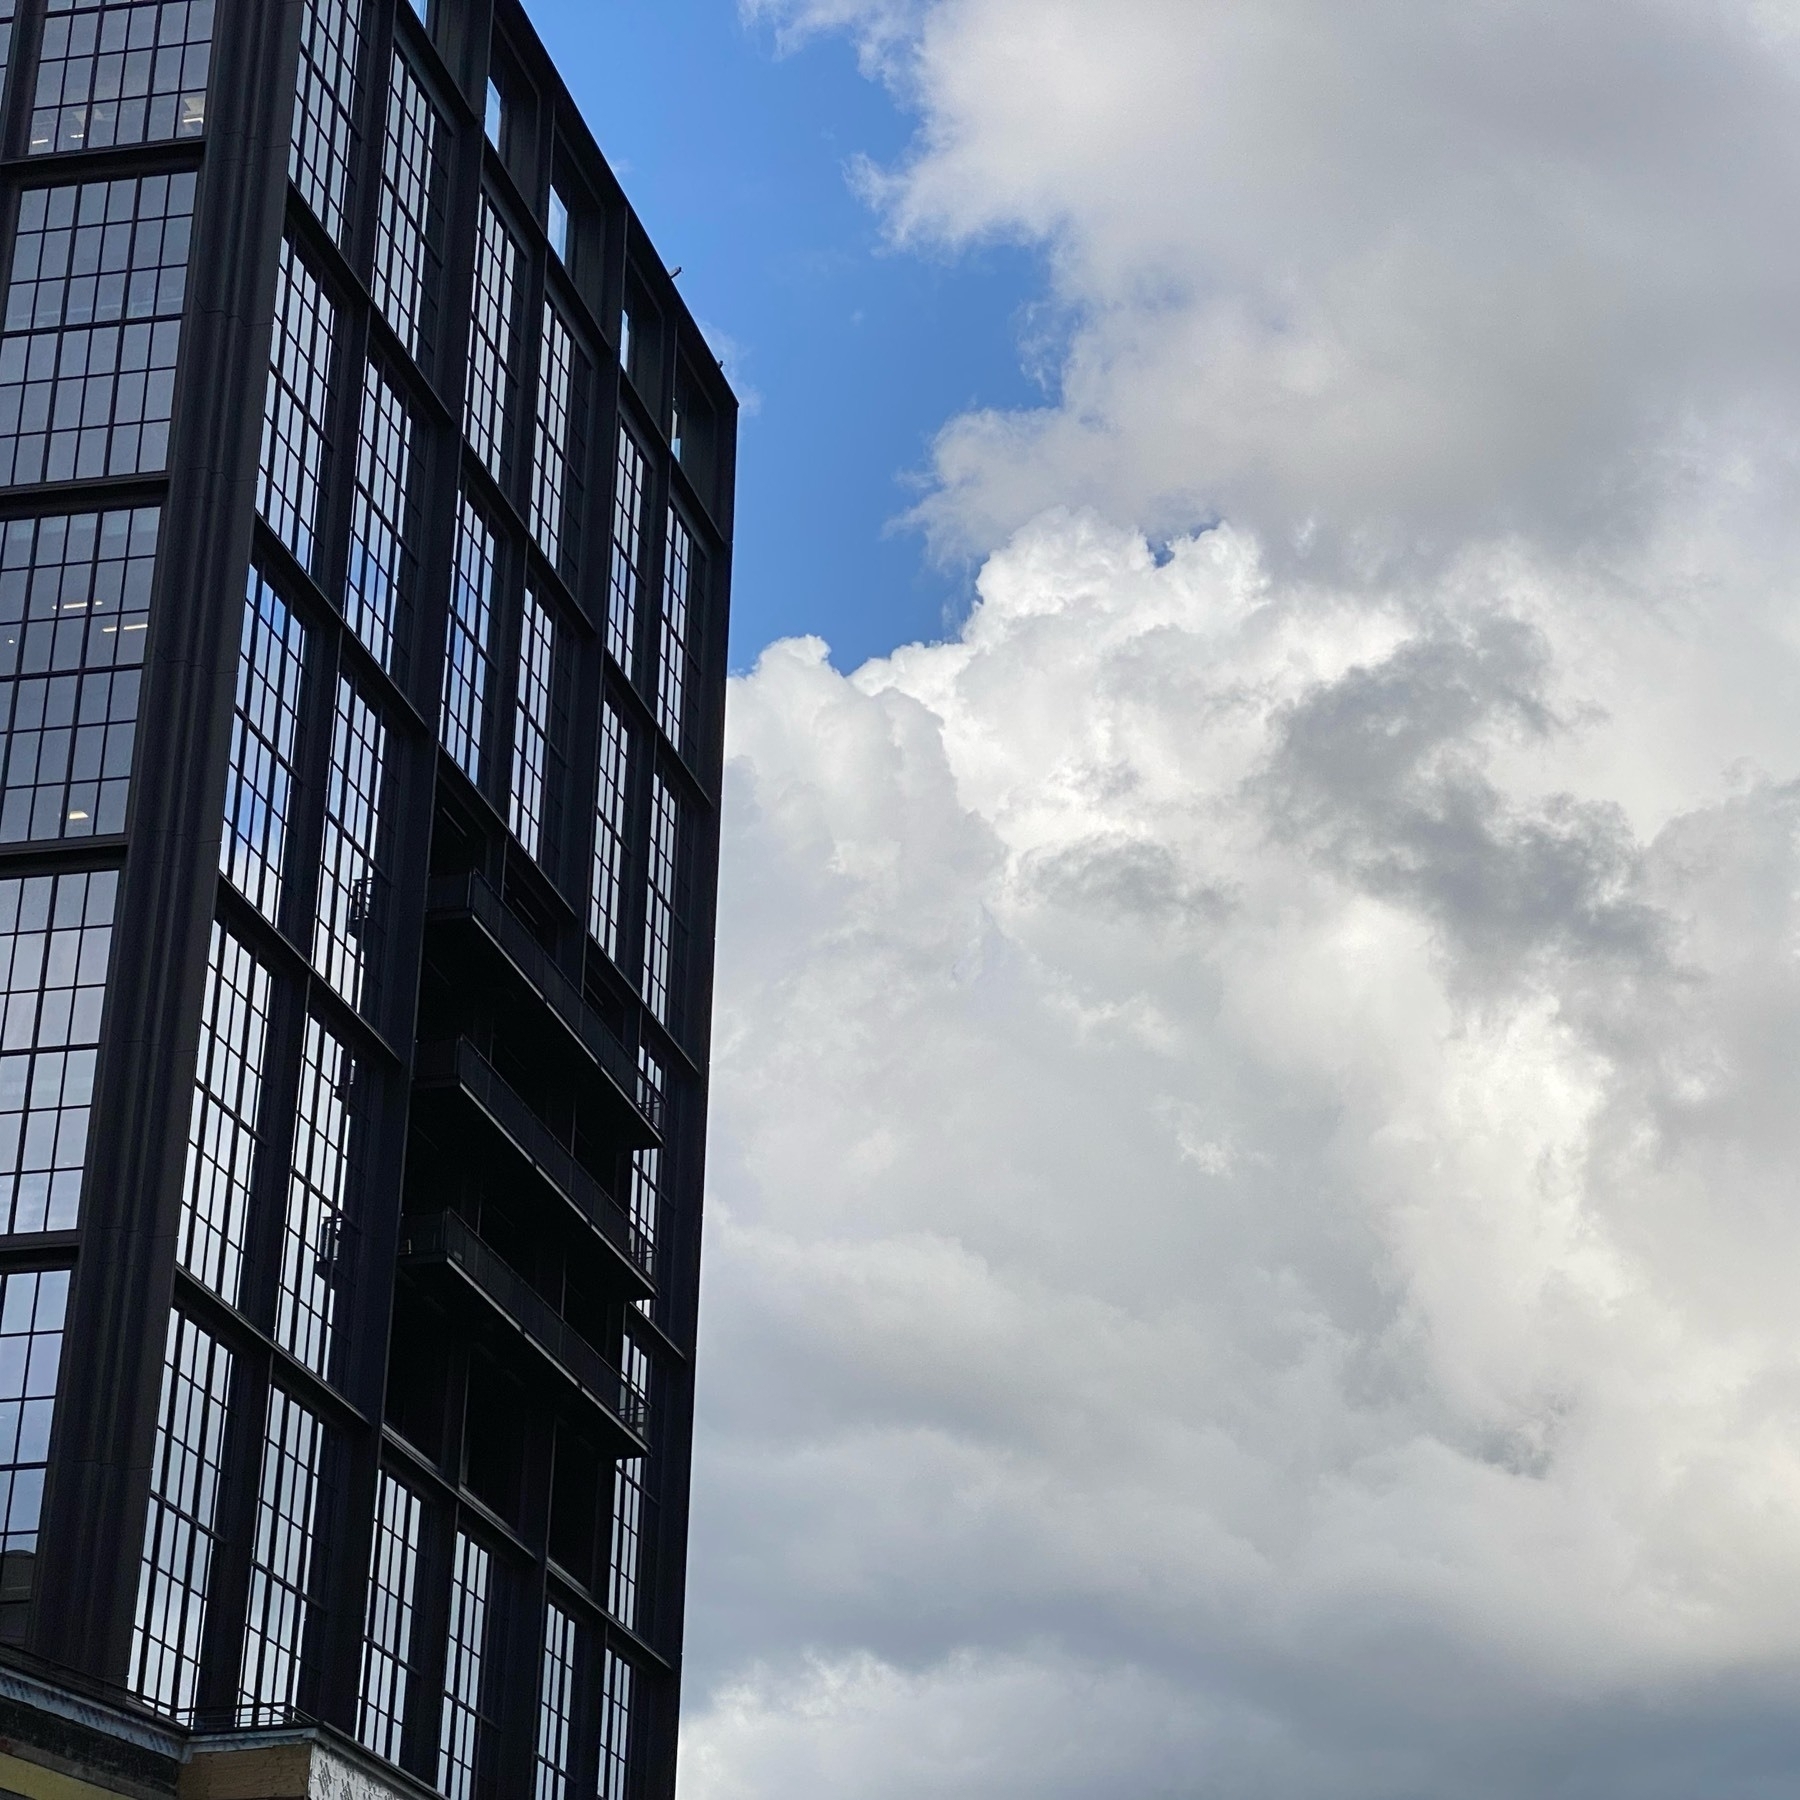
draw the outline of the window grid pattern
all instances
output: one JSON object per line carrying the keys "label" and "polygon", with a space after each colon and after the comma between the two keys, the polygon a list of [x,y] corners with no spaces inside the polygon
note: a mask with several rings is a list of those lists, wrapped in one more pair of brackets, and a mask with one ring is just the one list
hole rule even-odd
{"label": "window grid pattern", "polygon": [[14,0],[0,0],[0,89],[3,87],[9,63],[15,13]]}
{"label": "window grid pattern", "polygon": [[612,555],[610,569],[607,628],[607,648],[628,676],[634,675],[647,468],[645,457],[627,428],[621,426],[616,457]]}
{"label": "window grid pattern", "polygon": [[566,1800],[569,1784],[569,1762],[576,1648],[576,1622],[550,1602],[547,1606],[541,1681],[535,1771],[534,1800]]}
{"label": "window grid pattern", "polygon": [[575,346],[568,330],[552,305],[544,306],[532,488],[532,529],[540,548],[553,567],[561,568],[568,491]]}
{"label": "window grid pattern", "polygon": [[601,1698],[601,1739],[598,1793],[600,1800],[626,1800],[628,1789],[631,1721],[634,1683],[632,1666],[608,1647],[604,1653],[604,1670]]}
{"label": "window grid pattern", "polygon": [[0,1277],[0,1641],[21,1641],[32,1591],[37,1538],[59,1378],[69,1278],[67,1270],[13,1273]]}
{"label": "window grid pattern", "polygon": [[590,896],[589,932],[614,963],[623,962],[624,888],[627,863],[629,816],[630,738],[627,724],[609,699],[602,702],[596,826]]}
{"label": "window grid pattern", "polygon": [[659,723],[671,744],[679,751],[684,750],[691,630],[691,610],[695,557],[692,535],[672,507],[668,511],[657,698]]}
{"label": "window grid pattern", "polygon": [[511,829],[529,855],[539,859],[542,850],[555,652],[555,630],[549,612],[529,590],[525,591],[519,661],[510,818]]}
{"label": "window grid pattern", "polygon": [[[629,1192],[629,1221],[640,1247],[645,1268],[654,1269],[662,1200],[662,1148],[648,1145],[633,1151]],[[666,1081],[661,1063],[647,1048],[639,1046],[639,1095],[651,1117],[660,1127],[666,1115]]]}
{"label": "window grid pattern", "polygon": [[422,1503],[409,1489],[384,1472],[380,1478],[370,1571],[370,1598],[365,1633],[358,1730],[359,1741],[372,1752],[398,1764],[403,1748],[407,1695],[412,1673],[416,1581],[422,1523]]}
{"label": "window grid pattern", "polygon": [[312,571],[319,500],[326,456],[330,371],[336,312],[291,241],[282,240],[257,492],[258,511],[303,567]]}
{"label": "window grid pattern", "polygon": [[313,956],[314,967],[352,1008],[361,1009],[376,997],[383,890],[379,861],[382,789],[387,731],[380,718],[347,678],[339,678]]}
{"label": "window grid pattern", "polygon": [[204,133],[214,0],[48,0],[28,142],[32,154],[85,150],[198,136]]}
{"label": "window grid pattern", "polygon": [[644,956],[640,993],[660,1024],[668,1029],[675,968],[681,824],[679,801],[659,773],[652,780],[649,865],[646,893]]}
{"label": "window grid pattern", "polygon": [[453,575],[440,735],[443,746],[473,783],[481,785],[486,718],[491,674],[489,650],[497,554],[494,536],[465,496],[461,499],[455,569]]}
{"label": "window grid pattern", "polygon": [[22,195],[0,352],[0,486],[160,471],[166,464],[189,254],[195,176],[185,173],[26,190]]}
{"label": "window grid pattern", "polygon": [[222,873],[273,924],[280,924],[285,845],[296,796],[295,758],[306,645],[302,625],[255,567],[250,569],[243,622],[221,862]]}
{"label": "window grid pattern", "polygon": [[454,1550],[443,1704],[441,1715],[437,1786],[447,1800],[473,1800],[483,1722],[481,1707],[491,1572],[490,1552],[465,1535],[457,1533]]}
{"label": "window grid pattern", "polygon": [[466,428],[468,441],[496,480],[503,480],[508,410],[515,377],[513,365],[519,258],[518,249],[491,201],[482,198],[473,301]]}
{"label": "window grid pattern", "polygon": [[290,157],[290,177],[311,210],[340,247],[344,247],[344,225],[356,109],[361,38],[359,23],[360,0],[308,0],[302,15],[300,58]]}
{"label": "window grid pattern", "polygon": [[231,1352],[177,1312],[170,1317],[152,1469],[151,1492],[130,1662],[129,1685],[149,1705],[180,1720],[191,1717],[196,1697],[215,1538],[215,1518],[222,1476],[223,1443],[232,1371]]}
{"label": "window grid pattern", "polygon": [[0,842],[14,843],[119,833],[125,824],[159,522],[157,508],[8,521],[0,529]]}
{"label": "window grid pattern", "polygon": [[372,285],[373,298],[411,357],[417,360],[429,333],[429,307],[436,289],[438,268],[434,214],[438,118],[422,87],[404,58],[397,51],[393,60],[384,138],[381,192]]}
{"label": "window grid pattern", "polygon": [[117,892],[115,872],[0,880],[0,1097],[0,1216],[8,1234],[74,1229],[78,1223]]}
{"label": "window grid pattern", "polygon": [[352,1169],[350,1160],[356,1068],[349,1050],[318,1019],[307,1019],[285,1223],[276,1340],[309,1370],[330,1379],[339,1296],[349,1265],[346,1231]]}
{"label": "window grid pattern", "polygon": [[636,1630],[638,1623],[639,1588],[645,1507],[645,1458],[635,1457],[622,1460],[615,1468],[613,1508],[608,1581],[608,1611],[626,1628]]}
{"label": "window grid pattern", "polygon": [[249,950],[215,921],[212,932],[178,1243],[179,1260],[192,1276],[231,1305],[237,1304],[245,1252],[258,1139],[257,1129],[269,1028],[271,977]]}
{"label": "window grid pattern", "polygon": [[384,670],[394,672],[393,654],[407,572],[406,524],[412,444],[412,420],[401,398],[374,365],[370,364],[363,394],[346,588],[346,616],[353,631]]}
{"label": "window grid pattern", "polygon": [[316,1528],[326,1437],[321,1422],[279,1388],[270,1389],[257,1508],[249,1602],[239,1688],[240,1719],[244,1724],[286,1723],[288,1711],[298,1703],[306,1632],[312,1611]]}

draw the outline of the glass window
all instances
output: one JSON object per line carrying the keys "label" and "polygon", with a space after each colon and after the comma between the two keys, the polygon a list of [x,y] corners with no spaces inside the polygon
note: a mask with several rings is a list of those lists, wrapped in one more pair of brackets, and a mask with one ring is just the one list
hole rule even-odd
{"label": "glass window", "polygon": [[157,508],[6,521],[0,525],[0,802],[0,843],[113,834],[124,830],[159,523]]}
{"label": "glass window", "polygon": [[616,465],[613,544],[609,590],[608,621],[608,647],[621,668],[630,676],[634,674],[644,510],[647,471],[645,458],[627,429],[620,427]]}
{"label": "glass window", "polygon": [[195,176],[187,173],[26,190],[22,195],[0,352],[0,486],[156,471],[165,467],[188,262]]}
{"label": "glass window", "polygon": [[357,97],[357,81],[361,42],[359,24],[360,0],[308,0],[302,13],[300,59],[290,155],[290,177],[313,212],[339,246],[345,248],[344,223]]}
{"label": "glass window", "polygon": [[83,150],[198,136],[204,132],[214,0],[48,0],[30,128],[30,153]]}
{"label": "glass window", "polygon": [[193,1277],[230,1304],[237,1305],[246,1245],[271,997],[271,977],[245,946],[215,921],[212,930],[178,1245],[179,1260]]}
{"label": "glass window", "polygon": [[576,1646],[576,1623],[552,1603],[547,1605],[540,1693],[535,1773],[534,1800],[565,1800],[569,1782],[569,1760]]}
{"label": "glass window", "polygon": [[335,312],[291,241],[282,242],[258,483],[258,510],[304,568],[312,569],[318,504],[326,454],[331,355],[335,329]]}
{"label": "glass window", "polygon": [[555,632],[551,615],[528,589],[525,595],[519,661],[510,822],[512,830],[534,860],[541,855],[555,652]]}
{"label": "glass window", "polygon": [[355,1120],[356,1066],[348,1049],[316,1018],[307,1019],[284,1232],[276,1337],[281,1346],[317,1375],[330,1379],[340,1285],[347,1269],[346,1218],[351,1179],[351,1134]]}
{"label": "glass window", "polygon": [[11,1273],[0,1277],[0,1642],[22,1643],[32,1591],[39,1522],[59,1376],[69,1279],[67,1270]]}
{"label": "glass window", "polygon": [[151,1493],[129,1670],[131,1690],[156,1709],[179,1718],[190,1718],[195,1704],[215,1537],[215,1517],[222,1475],[222,1452],[232,1371],[231,1352],[177,1312],[170,1318],[151,1474]]}
{"label": "glass window", "polygon": [[634,1671],[630,1665],[609,1648],[604,1653],[604,1669],[601,1700],[601,1749],[598,1793],[600,1800],[626,1800],[628,1790],[630,1735]]}
{"label": "glass window", "polygon": [[683,748],[690,649],[691,609],[695,554],[691,535],[673,508],[669,509],[660,641],[660,662],[657,701],[659,720],[668,739],[679,750]]}
{"label": "glass window", "polygon": [[534,536],[552,567],[562,567],[565,519],[568,515],[574,352],[571,336],[553,307],[545,305],[544,314],[533,473],[532,520]]}
{"label": "glass window", "polygon": [[491,79],[486,84],[484,122],[486,135],[496,148],[502,148],[505,114],[503,96],[497,83]]}
{"label": "glass window", "polygon": [[446,1800],[473,1800],[478,1756],[483,1730],[482,1698],[491,1569],[489,1552],[471,1539],[458,1532],[454,1552],[437,1783]]}
{"label": "glass window", "polygon": [[0,1003],[5,1007],[0,1029],[0,1221],[11,1234],[75,1229],[78,1221],[117,890],[116,872],[0,880]]}
{"label": "glass window", "polygon": [[406,526],[413,421],[399,396],[372,363],[368,368],[362,404],[346,593],[346,617],[359,639],[386,671],[393,672],[393,651],[407,569]]}
{"label": "glass window", "polygon": [[480,786],[491,671],[489,649],[496,564],[496,540],[465,495],[461,500],[456,562],[453,572],[440,741],[469,779]]}
{"label": "glass window", "polygon": [[437,262],[434,202],[438,190],[436,156],[439,127],[437,115],[405,59],[395,52],[384,136],[382,175],[372,287],[373,298],[409,354],[417,359],[429,334],[428,307],[436,290]]}
{"label": "glass window", "polygon": [[642,998],[665,1029],[671,1025],[670,1004],[675,972],[679,915],[677,884],[680,876],[681,821],[679,802],[659,774],[653,778],[648,879],[646,895],[644,955],[640,989]]}
{"label": "glass window", "polygon": [[270,1389],[254,1537],[249,1600],[239,1688],[240,1724],[288,1724],[288,1714],[298,1701],[306,1628],[311,1614],[316,1522],[326,1444],[324,1428],[314,1416],[277,1387]]}
{"label": "glass window", "polygon": [[556,188],[552,185],[548,199],[547,229],[550,247],[558,259],[566,265],[569,259],[570,214],[566,203]]}
{"label": "glass window", "polygon": [[228,774],[221,870],[233,884],[272,923],[279,925],[286,839],[295,797],[295,757],[305,646],[303,627],[254,566],[250,569],[241,640],[230,768]]}
{"label": "glass window", "polygon": [[[629,1220],[638,1241],[642,1266],[653,1269],[662,1198],[662,1152],[659,1146],[646,1146],[633,1152],[629,1196]],[[665,1110],[665,1075],[661,1063],[648,1049],[639,1046],[639,1096],[653,1122],[661,1129]]]}
{"label": "glass window", "polygon": [[3,89],[9,61],[14,19],[16,12],[15,0],[0,0],[0,89]]}
{"label": "glass window", "polygon": [[314,966],[351,1007],[361,1009],[374,997],[383,891],[379,859],[386,730],[378,714],[346,678],[339,679],[313,959]]}
{"label": "glass window", "polygon": [[623,960],[624,888],[628,854],[630,753],[629,727],[609,699],[602,702],[596,829],[591,883],[589,930],[596,941],[615,964]]}
{"label": "glass window", "polygon": [[519,257],[515,243],[486,195],[482,196],[470,346],[466,428],[468,441],[496,480],[503,479],[508,411],[514,380],[513,367]]}
{"label": "glass window", "polygon": [[615,1471],[608,1586],[608,1611],[628,1629],[637,1629],[641,1546],[644,1520],[645,1459],[636,1457],[621,1460]]}
{"label": "glass window", "polygon": [[385,1471],[380,1477],[370,1571],[370,1596],[365,1636],[358,1732],[359,1741],[372,1752],[398,1764],[402,1753],[407,1695],[412,1672],[416,1580],[422,1521],[421,1501]]}

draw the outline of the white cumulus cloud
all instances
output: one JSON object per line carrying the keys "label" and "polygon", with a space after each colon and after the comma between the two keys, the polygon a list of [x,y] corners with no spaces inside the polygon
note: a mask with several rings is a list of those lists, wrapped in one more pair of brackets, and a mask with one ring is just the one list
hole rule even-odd
{"label": "white cumulus cloud", "polygon": [[980,603],[958,636],[838,674],[817,642],[776,644],[732,691],[684,1799],[1385,1800],[1786,1795],[1800,1772],[1800,1319],[1791,1296],[1800,1259],[1800,534],[1794,466],[1798,39],[1785,9],[1745,4],[1163,0],[795,1],[762,9],[787,28],[863,31],[874,69],[921,111],[917,154],[878,183],[896,231],[956,243],[1000,231],[1046,243],[1067,328],[1060,390],[1038,413],[949,423],[930,520],[987,553]]}

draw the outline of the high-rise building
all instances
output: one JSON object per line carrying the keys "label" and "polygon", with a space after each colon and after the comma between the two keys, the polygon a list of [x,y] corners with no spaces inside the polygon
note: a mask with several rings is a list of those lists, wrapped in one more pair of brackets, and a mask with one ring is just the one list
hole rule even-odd
{"label": "high-rise building", "polygon": [[735,400],[516,0],[0,0],[0,1189],[0,1793],[660,1800],[674,1788],[735,444]]}

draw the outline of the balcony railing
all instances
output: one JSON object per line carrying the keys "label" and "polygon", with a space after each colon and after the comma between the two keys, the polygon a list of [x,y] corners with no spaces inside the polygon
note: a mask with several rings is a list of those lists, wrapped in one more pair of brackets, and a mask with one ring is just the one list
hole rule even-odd
{"label": "balcony railing", "polygon": [[640,1443],[646,1440],[649,1423],[648,1400],[456,1214],[445,1213],[407,1221],[399,1250],[403,1261],[416,1264],[438,1263],[453,1266],[474,1289],[553,1364],[560,1372]]}
{"label": "balcony railing", "polygon": [[512,964],[521,979],[586,1050],[620,1094],[659,1135],[663,1126],[663,1101],[634,1064],[631,1055],[577,988],[488,882],[475,873],[433,878],[428,892],[431,912],[468,916]]}
{"label": "balcony railing", "polygon": [[630,1221],[615,1199],[588,1173],[531,1108],[466,1038],[449,1043],[420,1046],[415,1061],[415,1079],[421,1087],[459,1087],[518,1155],[632,1265],[650,1279],[654,1274],[653,1246]]}

